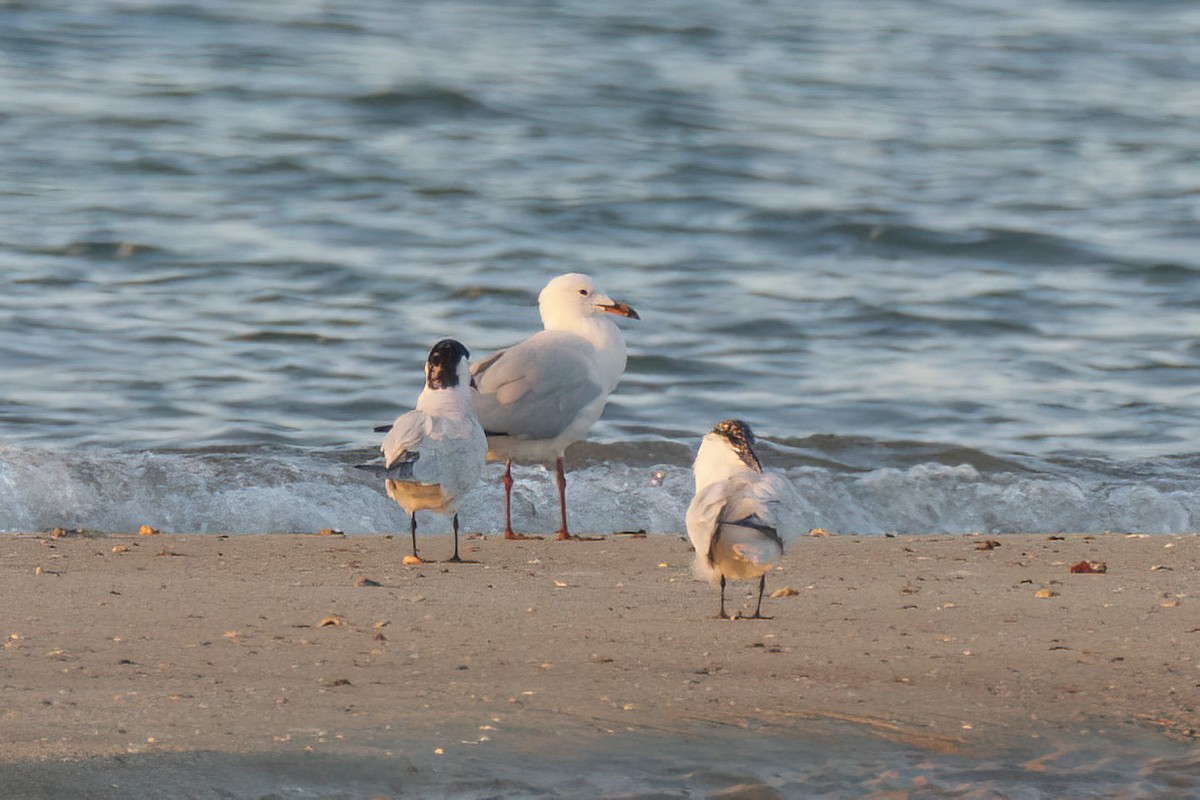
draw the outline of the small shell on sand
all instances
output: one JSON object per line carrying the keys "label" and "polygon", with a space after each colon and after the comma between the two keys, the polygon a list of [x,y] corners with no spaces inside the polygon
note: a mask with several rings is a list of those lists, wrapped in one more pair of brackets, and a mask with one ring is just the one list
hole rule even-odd
{"label": "small shell on sand", "polygon": [[790,587],[783,587],[771,593],[770,597],[775,598],[789,597],[798,595],[799,591]]}
{"label": "small shell on sand", "polygon": [[1059,593],[1049,589],[1040,589],[1035,593],[1035,597],[1040,599],[1044,599],[1059,596]]}
{"label": "small shell on sand", "polygon": [[341,626],[342,622],[339,616],[333,615],[328,615],[320,620],[317,627]]}
{"label": "small shell on sand", "polygon": [[138,531],[138,535],[144,536],[155,535],[161,532],[148,524],[142,524]]}
{"label": "small shell on sand", "polygon": [[129,547],[123,544],[119,544],[112,547],[111,550],[112,553],[117,554],[124,553],[129,551]]}
{"label": "small shell on sand", "polygon": [[407,555],[402,560],[402,566],[408,566],[423,565],[425,562],[417,556]]}

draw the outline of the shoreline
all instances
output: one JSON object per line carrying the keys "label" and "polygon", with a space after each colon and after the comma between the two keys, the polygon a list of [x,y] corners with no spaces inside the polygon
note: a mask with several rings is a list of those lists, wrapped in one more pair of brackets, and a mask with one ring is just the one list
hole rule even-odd
{"label": "shoreline", "polygon": [[[707,725],[788,730],[814,720],[835,720],[896,742],[940,752],[968,752],[1061,737],[1135,734],[1194,740],[1200,727],[1200,665],[1194,658],[1200,630],[1189,593],[1200,564],[1200,535],[1042,534],[805,537],[768,577],[763,620],[716,621],[717,590],[691,578],[691,549],[680,535],[612,536],[596,542],[506,541],[496,536],[463,538],[463,556],[481,563],[402,566],[407,537],[281,534],[49,536],[7,533],[0,541],[0,607],[6,609],[0,691],[5,707],[0,763],[161,752],[361,754],[384,751],[401,739],[486,745],[520,729],[554,733],[680,732]],[[753,582],[729,585],[730,608],[752,608]],[[420,542],[423,556],[449,556],[449,536],[425,536]],[[1070,564],[1105,561],[1105,574],[1072,574]]]}

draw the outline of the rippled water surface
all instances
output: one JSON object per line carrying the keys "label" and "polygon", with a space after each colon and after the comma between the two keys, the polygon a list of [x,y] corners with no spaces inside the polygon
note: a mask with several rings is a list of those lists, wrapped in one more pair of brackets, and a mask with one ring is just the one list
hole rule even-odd
{"label": "rippled water surface", "polygon": [[[429,343],[453,334],[481,356],[536,329],[535,294],[553,274],[583,270],[644,317],[626,326],[630,366],[593,437],[611,445],[612,481],[646,461],[633,444],[679,445],[655,463],[683,467],[698,435],[719,418],[739,414],[788,452],[776,461],[810,486],[826,522],[853,530],[1079,528],[1195,529],[1199,501],[1190,469],[1200,434],[1200,137],[1200,8],[1191,3],[971,2],[506,3],[18,2],[0,4],[0,170],[0,489],[9,499],[0,530],[54,523],[120,526],[136,514],[98,519],[82,496],[109,510],[165,487],[128,478],[128,461],[159,457],[187,476],[195,459],[237,472],[248,447],[270,464],[246,479],[196,490],[269,499],[287,471],[332,471],[338,453],[375,444],[370,428],[412,405]],[[264,510],[267,529],[317,525],[315,511],[297,520]],[[1051,517],[1022,518],[1029,497],[1051,497]],[[917,491],[945,507],[911,514],[902,504]],[[179,501],[166,512],[194,528],[207,523]],[[101,478],[91,488],[76,462],[82,447]],[[359,528],[386,529],[384,503]],[[328,498],[329,517],[357,509]],[[114,495],[114,475],[131,485]]]}

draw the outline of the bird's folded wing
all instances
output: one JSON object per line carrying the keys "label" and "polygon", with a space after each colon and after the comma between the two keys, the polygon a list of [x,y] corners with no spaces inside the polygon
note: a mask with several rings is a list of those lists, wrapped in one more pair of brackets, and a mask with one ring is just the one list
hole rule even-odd
{"label": "bird's folded wing", "polygon": [[412,411],[398,417],[383,440],[381,447],[384,457],[385,466],[390,470],[402,463],[416,461],[419,457],[419,450],[424,438],[426,415],[419,411]]}
{"label": "bird's folded wing", "polygon": [[604,398],[604,388],[594,376],[592,365],[594,351],[586,341],[574,335],[546,331],[482,361],[473,372],[479,390],[474,396],[475,406],[481,423],[488,434],[501,434],[530,439],[552,439],[565,431],[588,405]]}
{"label": "bird's folded wing", "polygon": [[722,517],[726,510],[728,499],[727,487],[725,483],[719,482],[707,486],[693,497],[686,514],[685,521],[688,537],[697,554],[703,556],[711,565],[712,561],[711,551]]}
{"label": "bird's folded wing", "polygon": [[756,514],[768,524],[776,529],[782,542],[786,543],[796,540],[813,527],[803,519],[806,505],[801,498],[793,483],[783,474],[775,471],[764,471],[754,483],[751,491],[757,505]]}

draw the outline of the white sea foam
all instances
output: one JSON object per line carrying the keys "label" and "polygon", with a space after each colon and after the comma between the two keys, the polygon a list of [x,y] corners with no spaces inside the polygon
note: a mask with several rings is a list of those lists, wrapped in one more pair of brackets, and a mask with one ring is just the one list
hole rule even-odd
{"label": "white sea foam", "polygon": [[[57,526],[105,531],[131,531],[146,523],[170,532],[299,532],[333,528],[352,534],[406,531],[406,521],[373,478],[353,469],[354,457],[342,453],[283,450],[135,453],[111,450],[61,451],[22,447],[0,448],[0,531],[43,531]],[[845,534],[1096,531],[1168,533],[1195,531],[1200,514],[1200,494],[1184,468],[1158,468],[1153,479],[1139,478],[1137,464],[1120,470],[980,469],[972,464],[921,463],[864,470],[796,464],[785,470],[802,497],[805,525]],[[644,530],[654,533],[679,533],[692,490],[687,463],[647,464],[597,460],[595,447],[574,473],[568,497],[572,528],[592,532]],[[516,468],[513,495],[514,526],[521,531],[546,533],[557,529],[557,496],[552,474],[537,466]],[[502,529],[500,467],[490,464],[481,483],[463,497],[459,513],[465,530],[497,533]],[[448,523],[434,515],[422,516],[422,531],[448,533]],[[626,442],[611,451],[638,447]]]}

